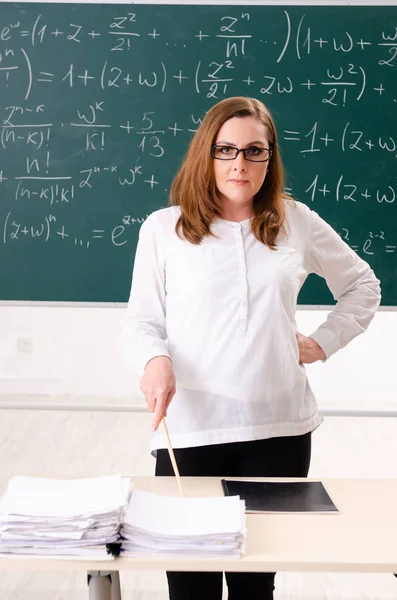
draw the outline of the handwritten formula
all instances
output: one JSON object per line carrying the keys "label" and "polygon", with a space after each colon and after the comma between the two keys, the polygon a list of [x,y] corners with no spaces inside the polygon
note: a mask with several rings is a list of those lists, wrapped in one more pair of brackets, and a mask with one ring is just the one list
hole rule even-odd
{"label": "handwritten formula", "polygon": [[[106,262],[107,273],[118,273],[109,296],[101,283],[93,284],[92,299],[125,301],[140,226],[150,213],[167,205],[170,185],[190,140],[209,108],[217,101],[233,95],[253,96],[265,102],[275,117],[286,175],[285,193],[305,203],[325,218],[358,254],[367,260],[381,277],[395,270],[397,239],[397,7],[269,6],[221,6],[38,4],[0,4],[0,241],[7,261],[15,267],[28,255],[34,270],[39,271],[45,255],[56,282],[60,261],[75,272],[76,281],[99,277]],[[389,287],[389,303],[397,303],[397,281]],[[2,295],[24,295],[24,291],[13,292],[10,282]]]}

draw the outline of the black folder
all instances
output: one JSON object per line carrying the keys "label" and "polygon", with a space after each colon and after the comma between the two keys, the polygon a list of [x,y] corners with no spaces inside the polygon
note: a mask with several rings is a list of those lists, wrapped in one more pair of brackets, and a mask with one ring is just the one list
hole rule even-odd
{"label": "black folder", "polygon": [[222,479],[221,481],[225,497],[239,495],[246,502],[246,512],[252,513],[261,512],[313,513],[338,513],[338,510],[322,483],[317,481],[282,482],[266,481],[228,480]]}

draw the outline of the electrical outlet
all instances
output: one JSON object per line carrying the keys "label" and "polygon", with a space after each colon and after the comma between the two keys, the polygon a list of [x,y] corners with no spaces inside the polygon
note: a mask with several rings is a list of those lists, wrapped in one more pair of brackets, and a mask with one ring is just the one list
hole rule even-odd
{"label": "electrical outlet", "polygon": [[18,352],[23,353],[29,353],[33,351],[33,339],[29,337],[19,337],[17,340],[17,346]]}

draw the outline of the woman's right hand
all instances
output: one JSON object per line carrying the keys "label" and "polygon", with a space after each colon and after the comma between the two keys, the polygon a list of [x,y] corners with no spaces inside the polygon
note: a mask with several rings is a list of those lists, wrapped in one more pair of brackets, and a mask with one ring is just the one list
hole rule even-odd
{"label": "woman's right hand", "polygon": [[162,419],[167,413],[167,409],[176,391],[176,382],[171,360],[166,356],[157,356],[150,360],[145,367],[145,371],[140,383],[140,388],[144,395],[147,402],[149,412],[154,413],[152,425],[154,431],[156,431]]}

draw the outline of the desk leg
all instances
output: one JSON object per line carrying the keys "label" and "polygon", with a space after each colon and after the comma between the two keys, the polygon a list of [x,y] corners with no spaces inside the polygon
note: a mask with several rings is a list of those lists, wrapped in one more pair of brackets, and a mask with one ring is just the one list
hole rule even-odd
{"label": "desk leg", "polygon": [[119,571],[112,571],[111,574],[111,581],[112,585],[111,590],[111,600],[122,600],[121,596],[121,592],[120,579]]}
{"label": "desk leg", "polygon": [[89,600],[121,600],[120,580],[118,571],[89,571],[87,575],[88,576]]}

